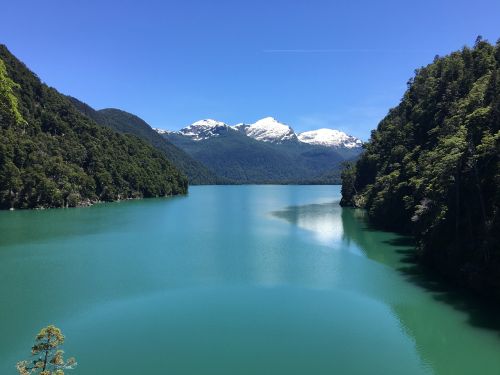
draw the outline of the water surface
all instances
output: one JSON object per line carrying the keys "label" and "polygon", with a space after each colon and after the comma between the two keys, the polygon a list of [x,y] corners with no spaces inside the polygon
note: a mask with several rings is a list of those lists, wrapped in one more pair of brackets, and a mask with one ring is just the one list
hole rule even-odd
{"label": "water surface", "polygon": [[65,352],[78,358],[79,365],[74,374],[245,374],[361,374],[437,374],[441,375],[500,374],[500,337],[497,330],[475,321],[469,311],[443,300],[446,293],[423,287],[401,269],[407,266],[403,259],[411,246],[404,238],[367,228],[361,211],[339,208],[339,186],[208,186],[190,188],[190,196],[97,205],[91,208],[0,212],[0,374],[15,374],[15,361],[28,357],[34,334],[43,326],[53,323],[62,328],[67,337]]}

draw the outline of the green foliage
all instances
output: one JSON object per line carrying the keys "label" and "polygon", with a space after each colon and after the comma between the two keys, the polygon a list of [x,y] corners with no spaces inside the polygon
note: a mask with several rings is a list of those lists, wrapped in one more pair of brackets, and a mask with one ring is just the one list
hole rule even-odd
{"label": "green foliage", "polygon": [[352,157],[356,155],[356,150],[342,150],[296,142],[289,142],[281,144],[276,144],[261,142],[235,131],[225,131],[214,137],[200,141],[196,141],[181,135],[172,133],[163,135],[169,140],[197,160],[207,166],[219,176],[230,182],[240,184],[256,183],[263,184],[271,183],[286,184],[324,184],[340,182],[340,165],[344,160],[344,156]]}
{"label": "green foliage", "polygon": [[0,128],[0,209],[20,208],[68,207],[90,204],[97,201],[108,201],[131,198],[163,196],[186,193],[188,180],[159,152],[145,142],[133,136],[120,134],[100,126],[79,112],[69,100],[55,90],[46,86],[4,47],[0,45],[0,58],[5,69],[0,71],[2,89],[0,91],[1,115]]}
{"label": "green foliage", "polygon": [[355,185],[356,173],[356,169],[353,163],[346,163],[343,165],[343,169],[341,173],[341,178],[342,182],[341,193],[342,194],[341,205],[345,206],[349,206],[354,204],[354,197],[357,193]]}
{"label": "green foliage", "polygon": [[479,38],[473,49],[467,47],[446,57],[435,59],[433,63],[416,71],[400,104],[389,112],[373,133],[365,152],[356,164],[355,171],[348,169],[343,174],[343,205],[365,206],[373,223],[388,229],[415,233],[421,259],[432,264],[446,274],[477,290],[500,295],[500,157],[500,44],[493,46]]}
{"label": "green foliage", "polygon": [[5,123],[6,125],[14,123],[15,124],[19,124],[24,123],[24,119],[19,111],[18,104],[18,100],[14,93],[14,89],[19,87],[8,77],[6,68],[4,63],[0,58],[0,123]]}
{"label": "green foliage", "polygon": [[116,109],[105,109],[97,111],[86,104],[72,97],[68,97],[79,111],[92,119],[98,124],[112,129],[121,133],[133,135],[144,140],[150,144],[165,155],[167,159],[173,163],[178,168],[187,176],[190,184],[212,184],[223,183],[224,181],[218,178],[215,174],[202,164],[174,145],[155,131],[144,121],[135,115]]}
{"label": "green foliage", "polygon": [[65,338],[60,329],[53,325],[49,325],[41,330],[36,337],[34,346],[32,348],[32,358],[30,361],[26,360],[18,362],[16,367],[20,375],[38,374],[43,375],[64,375],[64,370],[73,369],[77,364],[75,358],[69,358],[66,362],[64,359],[64,351],[59,348],[64,342]]}

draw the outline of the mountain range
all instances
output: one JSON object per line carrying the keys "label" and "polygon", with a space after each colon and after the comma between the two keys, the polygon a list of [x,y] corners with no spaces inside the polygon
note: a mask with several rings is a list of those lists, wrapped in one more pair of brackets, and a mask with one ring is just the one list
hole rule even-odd
{"label": "mountain range", "polygon": [[64,95],[42,83],[40,79],[2,45],[0,47],[0,209],[62,207],[87,205],[97,201],[109,201],[132,198],[182,194],[187,191],[187,184],[294,183],[339,183],[341,164],[358,156],[361,150],[361,141],[335,130],[325,129],[296,134],[290,126],[268,117],[251,124],[239,124],[232,126],[213,120],[201,120],[176,132],[155,130],[143,120],[128,112],[111,108],[96,110],[76,98]]}
{"label": "mountain range", "polygon": [[218,176],[234,183],[339,183],[341,164],[345,161],[354,159],[362,152],[362,141],[338,130],[330,129],[320,129],[297,134],[290,126],[280,122],[272,117],[267,117],[250,124],[241,123],[231,126],[223,122],[211,119],[200,120],[177,131],[155,129],[158,133],[210,169]]}
{"label": "mountain range", "polygon": [[235,130],[256,140],[266,142],[280,144],[288,142],[299,142],[341,149],[358,149],[362,147],[362,141],[341,131],[333,129],[325,128],[304,132],[296,134],[290,126],[280,122],[272,117],[266,117],[252,124],[239,123],[233,126],[230,126],[223,122],[211,119],[206,119],[198,121],[178,131],[171,131],[155,128],[154,130],[163,135],[172,133],[176,134],[183,135],[197,141],[206,139],[217,136],[224,130],[228,131]]}

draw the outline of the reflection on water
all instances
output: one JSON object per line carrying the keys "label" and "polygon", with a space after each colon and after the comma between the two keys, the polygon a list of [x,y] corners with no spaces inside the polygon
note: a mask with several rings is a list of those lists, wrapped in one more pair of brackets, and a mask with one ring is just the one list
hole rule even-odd
{"label": "reflection on water", "polygon": [[338,245],[342,241],[343,235],[343,222],[340,214],[342,210],[337,201],[328,203],[304,205],[302,206],[290,206],[278,211],[271,212],[274,216],[279,218],[284,219],[301,228],[312,232],[316,240],[322,244],[328,246]]}
{"label": "reflection on water", "polygon": [[[408,256],[413,250],[413,244],[411,239],[391,233],[375,230],[368,225],[365,211],[354,209],[342,209],[335,203],[291,206],[279,211],[273,212],[274,216],[284,219],[293,224],[312,233],[315,239],[325,245],[334,247],[340,251],[359,252],[368,258],[391,268],[394,276],[385,283],[386,274],[380,275],[371,274],[367,281],[374,287],[369,287],[359,280],[355,288],[388,305],[399,322],[402,330],[415,341],[416,348],[423,362],[433,373],[441,375],[496,374],[500,373],[500,339],[495,331],[500,325],[500,319],[494,312],[452,289],[441,284],[420,271],[413,265],[408,263]],[[370,269],[360,263],[357,267],[357,272],[365,273]],[[342,268],[348,267],[344,262]]]}
{"label": "reflection on water", "polygon": [[[411,245],[401,236],[370,229],[363,220],[364,211],[339,208],[337,201],[341,190],[334,186],[207,186],[192,188],[188,198],[158,199],[97,206],[89,209],[6,213],[0,216],[0,254],[0,298],[9,302],[0,306],[0,374],[11,374],[16,360],[24,357],[35,331],[48,323],[60,324],[69,338],[66,349],[80,360],[79,374],[143,374],[145,362],[150,373],[195,374],[245,374],[301,375],[308,374],[441,375],[500,375],[500,341],[496,332],[473,323],[465,311],[440,300],[444,293],[428,290],[399,270],[407,265],[402,254],[411,250]],[[140,357],[141,361],[124,362],[123,357]],[[131,340],[142,344],[130,347]]]}

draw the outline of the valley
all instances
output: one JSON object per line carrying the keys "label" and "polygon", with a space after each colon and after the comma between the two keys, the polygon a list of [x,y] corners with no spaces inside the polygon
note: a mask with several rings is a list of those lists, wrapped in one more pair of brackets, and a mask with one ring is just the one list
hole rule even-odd
{"label": "valley", "polygon": [[169,131],[161,129],[154,129],[163,137],[215,172],[219,176],[231,183],[243,184],[247,183],[284,184],[328,184],[340,182],[340,171],[344,162],[356,159],[362,151],[362,141],[337,130],[325,129],[296,134],[292,128],[271,117],[266,117],[252,124],[238,124],[231,126],[223,122],[211,119],[200,120],[177,131]]}

